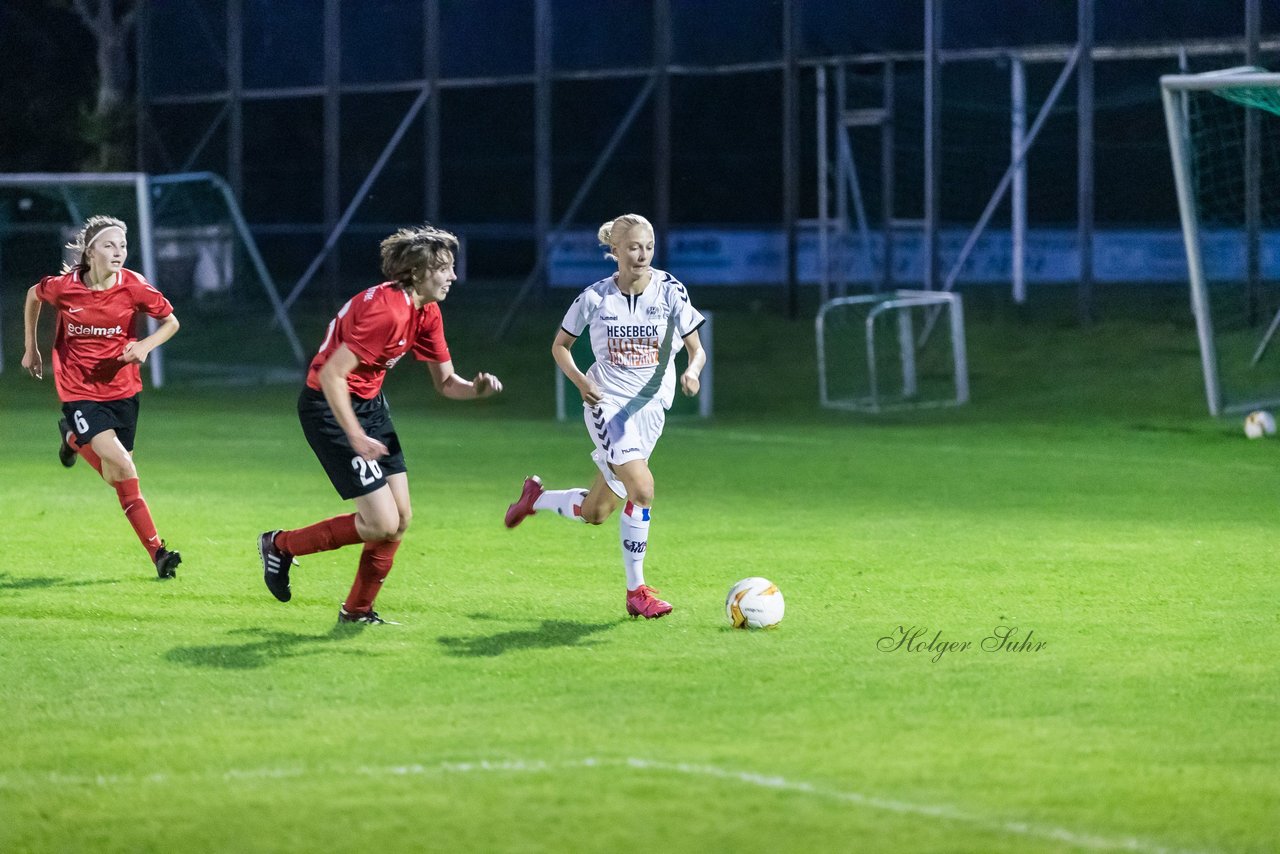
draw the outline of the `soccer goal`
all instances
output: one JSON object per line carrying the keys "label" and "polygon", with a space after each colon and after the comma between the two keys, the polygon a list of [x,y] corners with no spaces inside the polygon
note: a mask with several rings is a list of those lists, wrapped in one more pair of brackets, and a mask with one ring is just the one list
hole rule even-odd
{"label": "soccer goal", "polygon": [[1246,411],[1280,404],[1280,351],[1274,338],[1280,322],[1280,74],[1249,67],[1189,75],[1168,75],[1160,78],[1187,259],[1192,307],[1198,335],[1208,410],[1213,415]]}
{"label": "soccer goal", "polygon": [[65,259],[64,248],[88,216],[105,213],[128,223],[130,250],[127,266],[140,272],[170,299],[183,326],[177,338],[156,351],[148,361],[152,383],[235,384],[298,380],[306,356],[273,281],[226,182],[213,173],[154,175],[139,173],[60,174],[42,173],[0,173],[0,293],[14,307],[11,295],[23,292],[41,276],[57,272]]}
{"label": "soccer goal", "polygon": [[[969,398],[968,376],[962,302],[959,295],[952,292],[898,290],[893,292],[832,299],[822,305],[815,320],[820,404],[825,408],[870,412],[966,404]],[[933,324],[945,314],[947,323]]]}

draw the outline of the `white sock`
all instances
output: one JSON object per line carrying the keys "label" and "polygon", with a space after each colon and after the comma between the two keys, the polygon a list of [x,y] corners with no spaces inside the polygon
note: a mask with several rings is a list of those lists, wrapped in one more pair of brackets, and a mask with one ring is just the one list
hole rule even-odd
{"label": "white sock", "polygon": [[589,490],[578,488],[565,490],[544,490],[534,503],[534,510],[552,510],[562,517],[575,521],[584,522],[581,511],[581,506]]}
{"label": "white sock", "polygon": [[633,590],[644,584],[643,566],[647,545],[650,523],[650,509],[637,506],[628,501],[620,517],[620,535],[624,568],[626,575],[628,590]]}

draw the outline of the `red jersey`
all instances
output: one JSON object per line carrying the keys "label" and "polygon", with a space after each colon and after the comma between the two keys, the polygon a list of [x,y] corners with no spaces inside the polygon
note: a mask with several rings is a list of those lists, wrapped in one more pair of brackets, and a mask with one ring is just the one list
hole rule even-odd
{"label": "red jersey", "polygon": [[114,285],[104,290],[89,289],[78,272],[43,278],[36,286],[36,297],[57,309],[57,327],[53,349],[54,378],[60,399],[64,401],[81,400],[107,401],[127,398],[139,393],[143,387],[138,363],[126,363],[119,359],[126,345],[136,339],[136,322],[139,314],[163,319],[173,312],[170,302],[138,273],[122,268]]}
{"label": "red jersey", "polygon": [[349,300],[330,324],[323,343],[310,365],[306,381],[308,387],[322,392],[318,373],[335,350],[344,343],[360,362],[347,378],[349,393],[363,399],[371,399],[379,393],[386,373],[410,350],[418,361],[445,362],[451,359],[443,331],[442,317],[438,304],[431,301],[415,311],[410,295],[389,281],[367,289]]}

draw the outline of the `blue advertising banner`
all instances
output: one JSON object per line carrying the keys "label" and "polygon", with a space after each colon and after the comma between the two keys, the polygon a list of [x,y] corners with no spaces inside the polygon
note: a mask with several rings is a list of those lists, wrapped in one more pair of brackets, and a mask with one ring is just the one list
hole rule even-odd
{"label": "blue advertising banner", "polygon": [[[687,283],[699,285],[778,284],[785,282],[785,237],[780,230],[674,229],[669,240],[669,257],[655,263]],[[1098,283],[1164,283],[1181,285],[1187,282],[1186,255],[1180,230],[1119,229],[1095,233],[1094,272]],[[1079,261],[1075,229],[1033,229],[1028,232],[1024,255],[1026,281],[1031,284],[1070,283],[1078,279]],[[565,235],[550,252],[550,284],[562,287],[584,287],[616,270],[597,244],[594,233],[585,230]],[[980,238],[957,279],[960,284],[998,283],[1011,281],[1012,240],[1008,231],[989,231]],[[847,236],[840,252],[833,251],[833,279],[839,262],[848,283],[878,284],[883,256],[882,234],[874,233],[866,246],[856,234]],[[1242,278],[1244,268],[1244,236],[1234,232],[1205,232],[1202,236],[1202,252],[1209,280]],[[909,285],[922,281],[922,233],[915,231],[894,235],[894,281]],[[801,284],[819,283],[819,248],[816,234],[810,230],[800,233],[796,270]],[[963,229],[948,229],[940,233],[941,274],[946,276],[969,234]],[[1262,274],[1268,278],[1280,278],[1280,232],[1270,231],[1262,235]]]}

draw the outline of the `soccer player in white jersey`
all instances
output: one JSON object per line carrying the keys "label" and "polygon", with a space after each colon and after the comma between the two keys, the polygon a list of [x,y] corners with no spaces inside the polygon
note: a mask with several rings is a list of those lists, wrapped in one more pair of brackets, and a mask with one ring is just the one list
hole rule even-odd
{"label": "soccer player in white jersey", "polygon": [[[625,501],[620,520],[621,551],[627,584],[626,608],[631,617],[660,618],[673,609],[645,583],[644,570],[655,484],[648,464],[673,399],[676,382],[674,356],[682,347],[688,349],[688,365],[678,380],[684,395],[697,395],[706,358],[697,331],[706,320],[692,305],[684,285],[669,273],[652,267],[654,231],[647,219],[635,214],[626,214],[603,224],[597,233],[600,243],[609,249],[605,257],[617,261],[618,271],[585,289],[568,309],[551,349],[556,364],[582,394],[586,427],[595,447],[592,458],[599,470],[590,489],[545,490],[537,475],[526,479],[519,499],[506,510],[505,525],[511,529],[539,510],[552,510],[565,519],[600,525]],[[575,364],[570,347],[588,329],[595,361],[584,374]]]}

